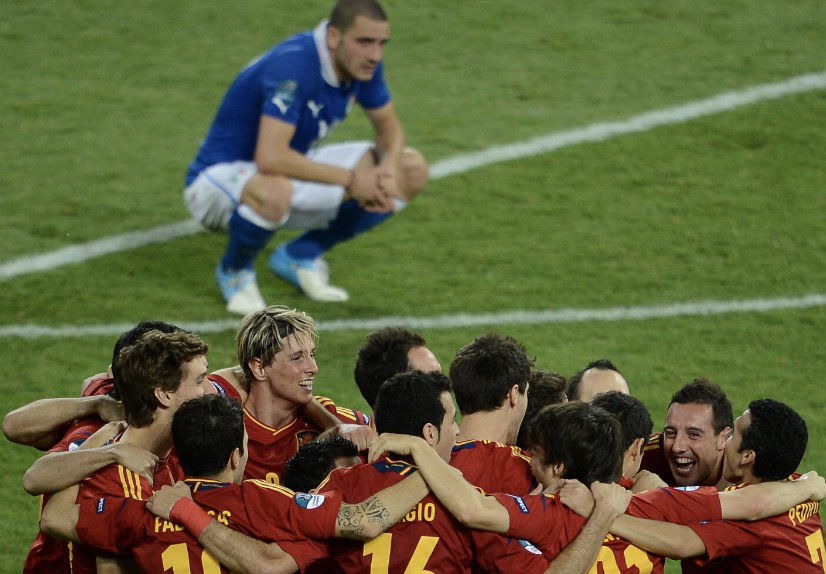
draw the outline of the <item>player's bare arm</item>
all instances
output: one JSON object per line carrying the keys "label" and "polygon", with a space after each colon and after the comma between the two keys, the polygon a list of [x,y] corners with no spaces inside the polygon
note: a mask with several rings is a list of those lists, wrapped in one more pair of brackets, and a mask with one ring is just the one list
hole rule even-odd
{"label": "player's bare arm", "polygon": [[[41,514],[40,527],[43,532],[52,537],[79,542],[76,531],[76,527],[79,515],[79,505],[75,504],[79,488],[79,479],[54,493],[49,499]],[[81,454],[87,451],[94,451],[99,448],[102,443],[106,442],[123,430],[125,423],[115,422],[103,426],[75,451],[67,454]]]}
{"label": "player's bare arm", "polygon": [[719,494],[723,518],[734,520],[757,520],[781,514],[798,504],[810,500],[819,501],[826,497],[826,480],[815,471],[810,471],[796,480],[786,481],[769,481],[730,491],[726,491]]}
{"label": "player's bare arm", "polygon": [[467,527],[496,532],[502,534],[506,533],[510,522],[507,510],[493,497],[485,496],[463,478],[458,470],[448,465],[423,439],[409,435],[400,435],[385,432],[371,446],[369,452],[369,460],[374,460],[387,451],[412,456],[422,476],[433,493],[460,523]]}
{"label": "player's bare arm", "polygon": [[336,523],[336,536],[360,540],[368,540],[377,536],[392,526],[404,517],[429,491],[422,477],[417,474],[413,474],[397,484],[385,489],[357,504],[342,504]]}
{"label": "player's bare arm", "polygon": [[[182,524],[198,538],[199,543],[212,553],[219,562],[235,572],[251,574],[255,573],[282,574],[298,571],[298,567],[295,561],[275,543],[267,543],[245,535],[209,518],[207,525],[200,532],[194,533],[186,522]],[[177,522],[173,508],[185,498],[193,504],[189,487],[184,482],[180,481],[173,486],[167,485],[154,493],[146,502],[147,509],[154,514],[168,521]],[[196,506],[197,511],[203,516],[208,516],[205,511]]]}
{"label": "player's bare arm", "polygon": [[602,546],[602,542],[614,520],[625,512],[631,497],[631,492],[617,484],[610,484],[595,482],[590,486],[595,505],[588,520],[574,540],[551,562],[545,574],[585,574],[589,572],[597,557]]}
{"label": "player's bare arm", "polygon": [[99,416],[105,421],[122,420],[123,412],[120,403],[110,397],[104,395],[100,396],[40,399],[9,412],[4,418],[3,431],[9,441],[47,450],[61,439],[66,424],[76,419],[92,416]]}
{"label": "player's bare arm", "polygon": [[296,130],[295,126],[287,122],[266,115],[261,117],[260,126],[254,159],[260,174],[265,175],[282,176],[290,178],[321,182],[345,186],[350,184],[352,175],[350,170],[335,166],[312,161],[303,154],[290,148],[289,144]]}
{"label": "player's bare arm", "polygon": [[610,527],[610,532],[649,552],[674,559],[683,559],[703,555],[706,551],[704,544],[691,528],[677,524],[622,515],[617,518]]}
{"label": "player's bare arm", "polygon": [[158,461],[158,457],[145,449],[126,443],[112,443],[96,447],[89,446],[72,451],[50,453],[36,460],[23,476],[23,486],[26,491],[33,495],[55,492],[77,483],[109,464],[120,464],[147,478],[151,485],[153,479],[154,469]]}
{"label": "player's bare arm", "polygon": [[379,182],[383,189],[392,196],[406,199],[403,193],[403,183],[400,179],[402,175],[400,167],[401,158],[405,143],[405,137],[402,125],[396,113],[394,103],[390,102],[380,108],[365,111],[373,126],[375,132],[377,153],[379,157]]}

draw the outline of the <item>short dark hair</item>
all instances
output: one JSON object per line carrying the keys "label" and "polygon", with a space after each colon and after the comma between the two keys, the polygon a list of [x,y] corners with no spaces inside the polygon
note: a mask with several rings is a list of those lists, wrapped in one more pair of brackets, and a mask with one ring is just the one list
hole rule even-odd
{"label": "short dark hair", "polygon": [[648,441],[653,429],[653,423],[649,411],[642,401],[635,397],[616,391],[610,391],[598,394],[591,400],[591,404],[604,409],[615,416],[621,424],[623,439],[623,450],[627,450],[636,439],[643,438],[643,447]]}
{"label": "short dark hair", "polygon": [[440,430],[444,420],[445,410],[441,400],[442,393],[451,392],[451,383],[447,377],[439,373],[424,373],[416,371],[395,375],[382,385],[378,392],[374,413],[376,429],[379,434],[388,432],[421,437],[424,425],[430,423]]}
{"label": "short dark hair", "polygon": [[742,434],[740,452],[747,449],[753,450],[756,454],[752,474],[766,481],[781,480],[788,477],[796,470],[806,451],[808,436],[806,423],[800,415],[786,404],[770,399],[761,399],[750,402],[748,407],[751,415],[751,423]]}
{"label": "short dark hair", "polygon": [[312,441],[302,444],[295,455],[289,459],[281,478],[281,484],[294,491],[301,492],[308,492],[316,488],[336,466],[336,459],[340,457],[355,457],[359,454],[357,446],[346,438],[340,436],[336,436],[329,439]]}
{"label": "short dark hair", "polygon": [[572,401],[580,400],[579,395],[579,389],[582,378],[585,372],[591,369],[610,370],[622,375],[621,371],[608,359],[600,359],[590,362],[587,366],[576,373],[569,378],[568,384],[566,392],[568,399]]}
{"label": "short dark hair", "polygon": [[[623,450],[622,445],[622,431],[619,423],[615,417],[603,409],[584,402],[568,402],[544,407],[533,420],[529,430],[528,441],[532,448],[541,448],[543,457],[540,462],[546,466],[562,463],[565,467],[563,478],[578,480],[589,486],[593,481],[616,482],[621,475]],[[534,456],[540,455],[534,451]]]}
{"label": "short dark hair", "polygon": [[527,355],[523,346],[513,338],[500,335],[494,332],[478,337],[458,350],[450,366],[450,376],[458,407],[463,416],[482,411],[493,411],[501,406],[511,388],[516,385],[520,393],[525,393],[534,361]]}
{"label": "short dark hair", "polygon": [[242,407],[237,400],[216,394],[204,396],[184,402],[173,416],[172,433],[176,451],[186,475],[192,477],[209,477],[217,474],[225,468],[233,451],[238,448],[243,454],[244,423]]}
{"label": "short dark hair", "polygon": [[339,0],[334,7],[329,18],[329,25],[343,32],[349,29],[358,16],[364,16],[372,20],[383,21],[388,21],[386,13],[380,4],[375,0]]}
{"label": "short dark hair", "polygon": [[544,407],[551,404],[565,403],[566,397],[565,390],[567,381],[564,376],[559,373],[543,370],[536,370],[531,372],[529,379],[529,388],[527,408],[516,439],[516,445],[523,449],[529,449],[527,438],[530,423],[534,416]]}
{"label": "short dark hair", "polygon": [[145,320],[140,322],[134,327],[121,334],[114,347],[111,363],[111,367],[113,380],[113,388],[110,394],[113,398],[120,399],[120,394],[118,378],[119,364],[119,356],[120,352],[123,348],[133,344],[145,333],[149,331],[154,330],[165,333],[170,333],[183,330],[172,324],[161,321],[155,321]]}
{"label": "short dark hair", "polygon": [[147,331],[136,342],[122,349],[118,358],[121,397],[124,409],[126,422],[131,426],[140,427],[148,426],[152,421],[159,404],[154,392],[156,388],[172,392],[177,391],[182,381],[184,365],[199,356],[205,356],[209,350],[207,344],[196,335],[182,331],[167,333],[156,331]]}
{"label": "short dark hair", "polygon": [[712,424],[716,435],[727,427],[733,427],[733,412],[731,403],[720,386],[704,378],[697,378],[680,388],[672,397],[670,404],[706,404],[712,407],[713,418]]}
{"label": "short dark hair", "polygon": [[383,383],[395,374],[410,370],[408,352],[413,348],[426,346],[426,340],[420,335],[402,327],[385,327],[367,335],[358,351],[354,372],[354,378],[362,396],[369,405],[374,408],[378,390]]}

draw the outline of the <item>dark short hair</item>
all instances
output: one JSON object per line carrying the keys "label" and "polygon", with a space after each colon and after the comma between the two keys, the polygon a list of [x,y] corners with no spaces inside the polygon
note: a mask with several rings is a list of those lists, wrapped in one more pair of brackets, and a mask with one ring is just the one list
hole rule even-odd
{"label": "dark short hair", "polygon": [[720,386],[704,378],[697,378],[680,388],[672,397],[670,404],[706,404],[711,406],[713,418],[712,423],[715,434],[720,434],[726,427],[733,428],[733,412],[731,403]]}
{"label": "dark short hair", "polygon": [[364,340],[358,352],[354,372],[355,381],[363,397],[370,407],[374,408],[379,387],[393,375],[410,370],[408,352],[413,348],[426,346],[426,340],[420,335],[402,327],[386,327],[369,334]]}
{"label": "dark short hair", "polygon": [[[575,479],[589,486],[594,481],[615,482],[620,478],[622,466],[622,431],[619,423],[615,417],[603,409],[584,402],[568,402],[544,407],[533,420],[529,430],[528,441],[532,449],[541,447],[543,458],[540,462],[546,466],[562,463],[565,467],[563,478]],[[534,456],[540,455],[534,451]]]}
{"label": "dark short hair", "polygon": [[205,356],[209,350],[207,344],[196,335],[182,331],[167,333],[156,331],[147,331],[136,342],[122,349],[118,360],[121,397],[124,409],[126,422],[131,426],[140,427],[148,426],[152,421],[159,404],[154,392],[156,388],[171,392],[177,391],[184,375],[183,365],[199,356]]}
{"label": "dark short hair", "polygon": [[450,366],[450,376],[458,407],[463,416],[482,411],[493,411],[501,406],[511,388],[516,385],[520,393],[525,393],[534,362],[526,353],[524,347],[514,339],[494,333],[490,333],[478,337],[458,350]]}
{"label": "dark short hair", "polygon": [[591,401],[592,405],[600,407],[612,414],[617,418],[621,425],[623,437],[623,450],[627,450],[636,439],[643,438],[643,447],[648,441],[653,429],[653,423],[649,411],[642,401],[635,397],[616,391],[597,394]]}
{"label": "dark short hair", "polygon": [[337,436],[329,439],[312,441],[302,444],[295,455],[288,461],[281,478],[281,484],[292,490],[299,492],[308,492],[316,488],[336,466],[336,459],[340,457],[357,457],[358,449],[356,445],[344,437]]}
{"label": "dark short hair", "polygon": [[445,417],[445,410],[441,400],[442,394],[451,390],[450,379],[439,373],[424,373],[416,371],[395,375],[382,385],[378,393],[374,413],[374,418],[377,432],[381,434],[388,432],[421,437],[424,425],[430,423],[440,430]]}
{"label": "dark short hair", "polygon": [[226,467],[233,451],[238,448],[243,454],[244,421],[242,407],[237,400],[216,394],[204,396],[184,402],[173,416],[172,433],[176,451],[186,475],[192,477],[208,477],[218,474]]}
{"label": "dark short hair", "polygon": [[380,4],[375,0],[339,0],[334,7],[329,18],[329,25],[343,32],[350,28],[355,20],[359,16],[364,16],[372,20],[383,21],[388,21],[386,13]]}
{"label": "dark short hair", "polygon": [[534,416],[544,407],[551,404],[564,403],[566,398],[565,390],[567,381],[564,376],[559,373],[543,370],[536,370],[531,372],[529,379],[529,387],[527,408],[516,439],[516,445],[523,449],[529,449],[527,438],[530,423]]}
{"label": "dark short hair", "polygon": [[591,369],[610,370],[622,375],[621,371],[608,359],[597,359],[599,360],[592,361],[585,367],[570,377],[566,392],[568,399],[572,401],[579,400],[579,389],[582,378],[586,371]]}
{"label": "dark short hair", "polygon": [[114,347],[111,365],[113,380],[113,389],[110,395],[116,399],[120,399],[120,394],[118,376],[120,351],[124,348],[135,343],[144,333],[153,330],[165,333],[170,333],[183,330],[172,324],[161,321],[153,321],[145,320],[140,322],[134,327],[121,334]]}
{"label": "dark short hair", "polygon": [[769,399],[751,401],[748,406],[751,416],[751,423],[742,434],[740,452],[747,449],[753,450],[756,454],[753,469],[753,474],[766,481],[782,480],[790,475],[796,470],[806,451],[808,436],[807,426],[802,417],[790,407],[783,403]]}

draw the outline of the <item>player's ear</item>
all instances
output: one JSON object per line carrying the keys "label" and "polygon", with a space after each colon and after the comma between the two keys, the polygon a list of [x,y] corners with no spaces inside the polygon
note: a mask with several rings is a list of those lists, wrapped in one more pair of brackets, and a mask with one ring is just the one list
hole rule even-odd
{"label": "player's ear", "polygon": [[422,436],[429,445],[433,446],[438,442],[439,434],[439,430],[431,423],[424,423],[422,430]]}
{"label": "player's ear", "polygon": [[340,43],[342,32],[337,28],[328,24],[326,37],[328,49],[333,51],[338,49]]}
{"label": "player's ear", "polygon": [[264,371],[264,366],[260,358],[257,357],[250,360],[248,364],[252,374],[255,379],[262,380],[266,378],[266,375]]}
{"label": "player's ear", "polygon": [[519,395],[519,390],[518,385],[513,385],[510,389],[507,396],[508,401],[510,406],[513,407],[517,406]]}
{"label": "player's ear", "polygon": [[635,439],[630,448],[630,450],[635,460],[642,458],[645,441],[644,437],[639,437]]}
{"label": "player's ear", "polygon": [[168,407],[172,404],[172,394],[168,391],[164,390],[159,387],[155,387],[153,391],[156,399],[161,406]]}
{"label": "player's ear", "polygon": [[750,449],[745,449],[739,453],[740,457],[740,465],[743,466],[749,465],[753,465],[756,459],[756,454],[754,450]]}
{"label": "player's ear", "polygon": [[733,428],[726,426],[716,437],[716,447],[718,451],[724,450],[726,442],[731,436],[733,432]]}
{"label": "player's ear", "polygon": [[232,451],[229,460],[230,469],[234,471],[238,468],[241,458],[241,454],[240,449],[236,448]]}

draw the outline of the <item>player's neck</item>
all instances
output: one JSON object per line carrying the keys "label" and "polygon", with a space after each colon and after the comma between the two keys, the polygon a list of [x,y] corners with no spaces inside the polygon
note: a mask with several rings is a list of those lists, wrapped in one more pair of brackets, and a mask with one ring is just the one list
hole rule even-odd
{"label": "player's neck", "polygon": [[128,427],[122,436],[121,441],[136,446],[140,447],[154,454],[160,458],[166,458],[170,451],[173,443],[170,428],[162,422],[157,420],[145,427]]}
{"label": "player's neck", "polygon": [[513,442],[510,436],[510,421],[506,411],[502,408],[495,411],[489,411],[479,412],[464,416],[459,426],[460,431],[457,441],[470,440],[487,440],[494,441],[506,444]]}
{"label": "player's neck", "polygon": [[276,429],[286,425],[295,419],[299,412],[299,407],[296,403],[290,402],[275,396],[263,385],[257,385],[253,384],[247,400],[244,405],[251,415],[263,424]]}

